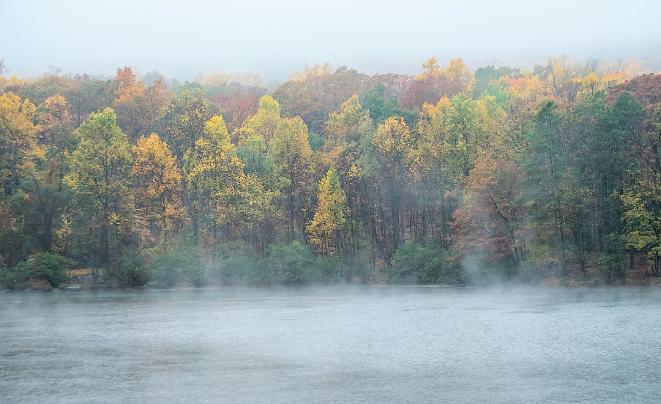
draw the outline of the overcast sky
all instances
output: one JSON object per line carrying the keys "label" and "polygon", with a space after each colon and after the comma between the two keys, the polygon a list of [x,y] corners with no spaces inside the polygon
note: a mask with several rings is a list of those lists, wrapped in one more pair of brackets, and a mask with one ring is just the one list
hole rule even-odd
{"label": "overcast sky", "polygon": [[137,66],[142,73],[155,70],[170,78],[189,79],[199,71],[206,75],[218,72],[252,71],[260,73],[265,80],[284,81],[290,72],[307,64],[329,62],[334,65],[345,65],[366,73],[418,73],[424,60],[435,56],[443,66],[452,58],[462,57],[472,69],[489,64],[529,67],[542,62],[550,55],[565,53],[578,60],[591,56],[607,59],[642,59],[655,72],[661,69],[661,0],[557,0],[549,2],[512,0],[449,1],[445,0],[336,0],[328,1],[296,0],[204,1],[200,0],[168,1],[115,0],[102,2],[86,0],[2,0],[0,8],[4,16],[0,25],[0,57],[13,75],[32,76],[48,71],[48,66],[58,66],[66,73],[113,74],[117,67]]}

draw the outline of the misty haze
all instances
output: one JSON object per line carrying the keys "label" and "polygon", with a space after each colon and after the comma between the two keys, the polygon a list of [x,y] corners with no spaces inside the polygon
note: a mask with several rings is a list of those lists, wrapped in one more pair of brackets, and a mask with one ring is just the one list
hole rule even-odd
{"label": "misty haze", "polygon": [[661,96],[661,3],[649,1],[560,1],[542,6],[516,0],[500,2],[370,2],[362,0],[317,4],[302,0],[241,2],[53,2],[29,1],[3,3],[0,55],[0,401],[10,403],[65,402],[320,403],[476,403],[659,402],[658,332],[661,315]]}

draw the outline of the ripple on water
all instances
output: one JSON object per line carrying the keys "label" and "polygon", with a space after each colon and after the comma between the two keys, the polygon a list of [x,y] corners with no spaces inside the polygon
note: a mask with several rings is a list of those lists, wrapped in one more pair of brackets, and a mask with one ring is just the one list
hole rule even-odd
{"label": "ripple on water", "polygon": [[133,402],[324,403],[414,403],[431,402],[476,403],[658,402],[661,363],[657,344],[661,317],[661,291],[607,289],[579,290],[420,288],[301,288],[244,290],[238,289],[0,295],[0,392],[5,403]]}

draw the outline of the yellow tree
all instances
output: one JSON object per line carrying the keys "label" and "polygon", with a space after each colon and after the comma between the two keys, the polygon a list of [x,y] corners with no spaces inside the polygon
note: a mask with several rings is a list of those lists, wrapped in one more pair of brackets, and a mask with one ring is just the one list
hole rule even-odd
{"label": "yellow tree", "polygon": [[376,157],[379,164],[377,184],[385,210],[384,217],[385,222],[383,232],[390,235],[392,240],[392,249],[387,255],[386,260],[390,257],[404,241],[404,205],[406,201],[404,197],[408,182],[409,170],[409,156],[414,144],[409,127],[404,121],[391,116],[384,124],[380,125],[372,140],[374,146],[376,150]]}
{"label": "yellow tree", "polygon": [[493,147],[496,140],[503,137],[503,122],[505,118],[505,114],[502,108],[493,96],[484,96],[476,102],[478,120],[482,129],[483,135],[483,145],[485,149]]}
{"label": "yellow tree", "polygon": [[327,139],[323,149],[324,153],[320,154],[323,170],[330,166],[335,167],[347,194],[347,205],[350,211],[354,213],[355,218],[363,217],[367,218],[372,210],[367,205],[366,200],[361,194],[366,184],[358,168],[359,160],[369,146],[369,141],[374,131],[373,121],[370,117],[370,112],[361,106],[358,96],[354,95],[342,104],[339,111],[330,114],[326,126]]}
{"label": "yellow tree", "polygon": [[466,84],[470,83],[474,79],[473,75],[466,66],[460,58],[450,60],[449,66],[445,69],[444,74],[451,79],[459,79],[462,83]]}
{"label": "yellow tree", "polygon": [[156,240],[156,236],[160,236],[162,241],[167,241],[167,234],[178,227],[184,217],[181,198],[181,186],[182,176],[170,148],[156,134],[152,134],[149,138],[141,137],[133,148],[135,159],[132,172],[136,180],[137,186],[135,203],[137,212],[141,223],[144,227],[140,234],[143,244],[153,244]]}
{"label": "yellow tree", "polygon": [[[194,208],[201,212],[206,212],[211,217],[214,240],[217,240],[218,225],[229,225],[231,221],[236,219],[236,213],[245,195],[244,186],[245,176],[243,172],[244,165],[236,155],[236,147],[232,144],[223,117],[215,116],[207,122],[205,129],[206,138],[197,139],[195,149],[190,151],[187,157],[189,161],[187,175],[189,192],[196,195]],[[211,202],[207,205],[204,204],[206,192]],[[194,237],[197,238],[197,228],[194,228]]]}
{"label": "yellow tree", "polygon": [[443,161],[443,144],[447,137],[446,122],[447,114],[450,104],[448,97],[444,97],[439,100],[436,106],[426,103],[422,107],[418,114],[417,135],[415,150],[410,151],[416,155],[411,157],[412,167],[412,174],[414,181],[423,182],[427,179],[435,178],[434,182],[441,174],[441,168]]}
{"label": "yellow tree", "polygon": [[243,125],[232,134],[232,140],[238,139],[240,157],[245,165],[244,167],[247,198],[240,207],[241,211],[240,215],[248,232],[247,237],[250,242],[259,251],[263,253],[267,243],[271,240],[273,235],[274,223],[278,222],[283,215],[282,206],[275,202],[282,198],[282,192],[288,185],[288,180],[280,176],[280,170],[276,169],[272,158],[266,153],[273,139],[276,129],[281,121],[279,103],[269,96],[264,96],[260,99],[258,112],[244,121]]}
{"label": "yellow tree", "polygon": [[444,143],[444,154],[447,160],[446,169],[446,175],[451,179],[455,181],[463,177],[467,177],[474,164],[475,161],[485,148],[486,142],[484,135],[482,123],[479,118],[478,107],[476,101],[469,99],[464,94],[460,94],[451,98],[445,122],[447,136]]}
{"label": "yellow tree", "polygon": [[423,71],[424,72],[422,76],[422,77],[427,76],[435,76],[443,72],[443,71],[438,65],[437,61],[435,57],[431,57],[427,62],[422,63]]}
{"label": "yellow tree", "polygon": [[243,125],[239,130],[239,145],[245,145],[255,141],[255,138],[261,137],[265,145],[268,145],[272,139],[280,118],[280,105],[270,96],[267,95],[260,98],[259,107],[257,114],[246,120]]}
{"label": "yellow tree", "polygon": [[321,64],[315,64],[314,66],[310,66],[306,64],[303,70],[301,71],[294,70],[289,76],[289,79],[293,81],[302,81],[309,77],[314,76],[323,76],[327,75],[332,74],[334,69],[332,65],[328,62]]}
{"label": "yellow tree", "polygon": [[132,162],[131,149],[126,136],[117,125],[114,111],[107,107],[103,112],[92,113],[86,122],[81,125],[74,133],[78,140],[78,147],[71,155],[71,171],[65,179],[80,198],[89,197],[95,203],[89,208],[93,208],[100,229],[99,248],[99,261],[103,265],[109,262],[109,234],[112,227],[120,229],[129,227],[133,212],[133,181],[131,173]]}
{"label": "yellow tree", "polygon": [[309,183],[312,152],[309,142],[307,126],[300,117],[293,118],[281,119],[273,135],[273,139],[269,146],[268,157],[274,164],[276,172],[289,183],[285,191],[287,196],[287,207],[290,232],[294,230],[295,224],[300,223],[302,226],[301,213],[305,206],[303,199],[307,187]]}
{"label": "yellow tree", "polygon": [[38,117],[39,126],[42,130],[38,137],[38,141],[48,149],[48,154],[52,155],[71,146],[73,140],[70,135],[73,133],[73,120],[68,110],[69,106],[65,98],[56,93],[44,101],[40,106],[41,112]]}
{"label": "yellow tree", "polygon": [[201,84],[203,88],[213,89],[215,87],[220,87],[227,84],[231,82],[233,78],[233,75],[227,73],[223,71],[224,72],[217,73],[203,79],[200,84]]}
{"label": "yellow tree", "polygon": [[343,245],[343,226],[345,222],[346,196],[341,187],[339,177],[334,167],[331,167],[326,174],[320,181],[318,189],[318,203],[313,219],[308,225],[306,230],[309,238],[309,243],[316,247],[316,251],[322,255],[334,256],[340,253]]}
{"label": "yellow tree", "polygon": [[324,145],[324,150],[334,166],[338,168],[340,176],[346,176],[350,169],[355,164],[358,157],[358,148],[360,144],[361,137],[372,131],[372,121],[368,111],[362,108],[359,102],[358,96],[355,95],[341,105],[340,111],[331,113],[326,124],[326,131],[327,139]]}
{"label": "yellow tree", "polygon": [[5,185],[7,193],[11,195],[15,194],[19,183],[19,172],[28,159],[28,155],[34,150],[36,135],[40,127],[33,124],[36,107],[26,99],[22,102],[19,96],[10,92],[0,96],[0,179]]}
{"label": "yellow tree", "polygon": [[413,228],[415,237],[430,238],[446,248],[448,247],[448,239],[450,235],[450,223],[452,213],[455,209],[454,198],[449,197],[454,185],[452,180],[446,175],[448,162],[444,146],[448,135],[446,122],[451,101],[446,97],[442,97],[436,106],[425,103],[418,115],[417,134],[415,144],[410,151],[407,164],[410,165],[411,188],[418,204],[414,224],[421,223]]}
{"label": "yellow tree", "polygon": [[417,76],[417,80],[424,80],[425,78],[444,75],[450,79],[457,79],[464,84],[470,83],[473,78],[473,74],[469,71],[467,67],[460,58],[450,60],[449,66],[445,69],[440,67],[435,57],[433,57],[426,62],[422,63],[423,71],[421,75]]}

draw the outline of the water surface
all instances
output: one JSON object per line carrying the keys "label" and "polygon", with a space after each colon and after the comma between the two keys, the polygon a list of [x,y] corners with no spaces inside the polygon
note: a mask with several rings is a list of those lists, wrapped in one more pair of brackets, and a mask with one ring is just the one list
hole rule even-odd
{"label": "water surface", "polygon": [[92,292],[0,293],[0,402],[11,403],[435,403],[658,403],[661,391],[661,291],[657,289],[592,289],[586,290],[431,288],[416,287],[370,288],[239,289]]}

